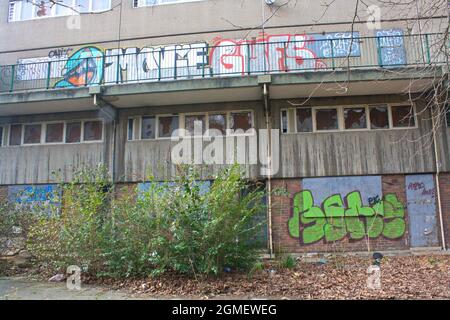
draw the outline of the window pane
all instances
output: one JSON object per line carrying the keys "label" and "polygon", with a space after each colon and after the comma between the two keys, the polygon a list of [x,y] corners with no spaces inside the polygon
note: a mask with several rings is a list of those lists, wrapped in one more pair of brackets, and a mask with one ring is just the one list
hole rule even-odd
{"label": "window pane", "polygon": [[411,106],[395,106],[391,107],[392,111],[392,115],[393,127],[413,127],[415,124],[414,116],[413,111]]}
{"label": "window pane", "polygon": [[89,12],[89,0],[77,0],[76,3],[76,7],[75,9],[80,12],[85,13],[85,12]]}
{"label": "window pane", "polygon": [[288,131],[288,123],[287,110],[283,110],[281,113],[281,119],[282,133],[287,133]]}
{"label": "window pane", "polygon": [[33,17],[33,13],[35,9],[35,6],[30,2],[22,1],[21,16],[21,20],[27,20],[32,18]]}
{"label": "window pane", "polygon": [[337,130],[338,126],[337,109],[317,109],[316,112],[316,126],[317,130]]}
{"label": "window pane", "polygon": [[231,129],[235,130],[241,129],[245,131],[249,130],[253,127],[252,122],[251,112],[245,112],[243,113],[232,113],[231,116]]}
{"label": "window pane", "polygon": [[450,105],[447,105],[446,108],[446,123],[447,127],[450,127]]}
{"label": "window pane", "polygon": [[56,15],[69,15],[73,13],[74,13],[73,9],[73,1],[71,0],[59,0],[58,3],[58,5],[56,5]]}
{"label": "window pane", "polygon": [[12,146],[21,144],[22,130],[22,125],[11,125],[10,130],[10,143],[8,143]]}
{"label": "window pane", "polygon": [[173,131],[177,130],[179,126],[179,120],[178,116],[165,116],[163,117],[159,117],[159,126],[158,137],[166,138],[172,136]]}
{"label": "window pane", "polygon": [[[193,134],[195,135],[202,134],[206,131],[206,127],[205,123],[206,117],[205,115],[186,115],[185,118],[185,128],[187,131],[186,135],[187,134]],[[199,122],[201,123],[201,131],[203,132],[196,132],[200,130],[200,126]],[[194,130],[197,130],[195,133]],[[193,126],[196,125],[196,127]]]}
{"label": "window pane", "polygon": [[128,122],[128,140],[133,140],[134,124],[134,119],[129,119]]}
{"label": "window pane", "polygon": [[100,121],[87,121],[85,122],[84,123],[84,141],[97,141],[102,140],[102,122]]}
{"label": "window pane", "polygon": [[81,122],[74,122],[70,123],[67,123],[66,128],[66,143],[73,143],[80,142],[81,140]]}
{"label": "window pane", "polygon": [[345,129],[358,129],[367,128],[366,116],[366,112],[365,108],[345,108],[344,111]]}
{"label": "window pane", "polygon": [[40,143],[41,139],[41,124],[36,124],[32,125],[25,125],[24,128],[24,144],[33,144]]}
{"label": "window pane", "polygon": [[0,146],[4,145],[3,144],[3,131],[4,131],[3,127],[0,127]]}
{"label": "window pane", "polygon": [[297,120],[297,132],[312,132],[312,113],[311,108],[299,108],[296,110]]}
{"label": "window pane", "polygon": [[155,117],[142,117],[141,137],[143,139],[155,139]]}
{"label": "window pane", "polygon": [[106,10],[110,9],[110,0],[93,0],[92,3],[92,11],[97,11]]}
{"label": "window pane", "polygon": [[370,107],[370,115],[371,129],[385,129],[389,128],[388,111],[388,110],[387,106],[372,106],[374,107]]}
{"label": "window pane", "polygon": [[44,140],[48,143],[62,142],[63,140],[63,136],[64,124],[62,123],[55,123],[53,124],[47,124],[46,131],[46,140]]}
{"label": "window pane", "polygon": [[226,114],[212,114],[210,115],[209,116],[209,127],[210,131],[212,129],[219,130],[223,136],[224,135],[226,134]]}

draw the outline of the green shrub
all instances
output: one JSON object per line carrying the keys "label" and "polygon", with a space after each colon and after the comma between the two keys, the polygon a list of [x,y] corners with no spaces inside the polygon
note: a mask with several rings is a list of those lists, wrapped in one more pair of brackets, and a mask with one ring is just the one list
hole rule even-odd
{"label": "green shrub", "polygon": [[289,254],[285,254],[287,255],[282,255],[282,256],[279,263],[281,268],[290,269],[292,269],[296,267],[297,265],[296,259],[291,255]]}

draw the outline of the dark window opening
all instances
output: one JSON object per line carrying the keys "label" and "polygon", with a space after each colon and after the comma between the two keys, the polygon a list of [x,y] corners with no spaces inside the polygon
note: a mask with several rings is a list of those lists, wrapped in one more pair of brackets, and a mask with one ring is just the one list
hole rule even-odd
{"label": "dark window opening", "polygon": [[300,108],[296,110],[297,120],[296,118],[297,124],[297,132],[312,132],[313,128],[312,127],[312,112],[311,108]]}
{"label": "dark window opening", "polygon": [[325,130],[337,130],[338,128],[338,122],[337,109],[317,109],[316,112],[316,128],[318,131]]}

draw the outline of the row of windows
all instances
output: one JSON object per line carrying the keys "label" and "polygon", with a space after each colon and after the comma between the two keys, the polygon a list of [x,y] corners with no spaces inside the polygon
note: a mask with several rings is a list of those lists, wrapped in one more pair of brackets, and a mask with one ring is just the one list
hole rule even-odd
{"label": "row of windows", "polygon": [[26,1],[20,0],[10,0],[9,5],[9,11],[8,21],[15,21],[35,19],[47,17],[51,17],[71,15],[77,12],[83,13],[92,12],[99,12],[109,10],[111,9],[111,0],[57,0],[58,5],[54,5],[48,1],[36,0],[30,0]]}
{"label": "row of windows", "polygon": [[184,129],[190,134],[205,134],[207,130],[211,130],[210,134],[218,133],[224,135],[228,133],[240,132],[244,133],[248,130],[254,127],[253,113],[250,111],[235,111],[231,112],[198,113],[192,114],[168,115],[143,116],[135,117],[128,119],[128,140],[140,140],[170,138],[176,129]]}
{"label": "row of windows", "polygon": [[303,107],[292,109],[287,109],[281,110],[281,127],[283,133],[299,133],[346,130],[373,130],[416,127],[416,122],[414,108],[409,105],[391,105],[382,104],[378,105],[327,107]]}
{"label": "row of windows", "polygon": [[[52,17],[70,15],[76,13],[100,12],[110,10],[111,8],[111,0],[57,0],[58,5],[55,5],[48,1],[38,0],[9,0],[9,11],[8,21],[17,21],[34,19],[46,17]],[[175,3],[199,1],[201,0],[132,0],[133,7],[140,7],[151,6]]]}
{"label": "row of windows", "polygon": [[95,142],[103,141],[103,122],[99,120],[87,120],[85,121],[55,122],[45,123],[19,124],[13,124],[6,126],[0,126],[0,146],[15,146],[26,145],[45,144],[68,143]]}

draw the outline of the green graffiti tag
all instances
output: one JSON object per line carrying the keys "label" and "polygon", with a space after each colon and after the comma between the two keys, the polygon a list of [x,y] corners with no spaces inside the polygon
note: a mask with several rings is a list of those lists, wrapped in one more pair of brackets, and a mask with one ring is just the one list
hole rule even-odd
{"label": "green graffiti tag", "polygon": [[360,192],[356,191],[347,194],[344,199],[338,194],[332,195],[323,201],[321,207],[314,205],[314,199],[310,190],[304,190],[294,196],[293,214],[288,223],[289,232],[292,237],[300,239],[303,244],[311,244],[319,241],[325,239],[326,242],[333,242],[341,240],[347,237],[353,240],[360,240],[366,237],[373,238],[383,236],[389,239],[396,239],[402,237],[405,231],[406,226],[404,218],[405,214],[404,207],[395,194],[388,194],[380,201],[370,206],[363,205]]}

